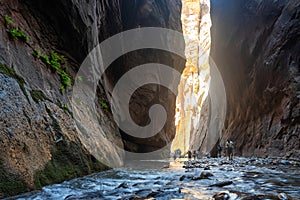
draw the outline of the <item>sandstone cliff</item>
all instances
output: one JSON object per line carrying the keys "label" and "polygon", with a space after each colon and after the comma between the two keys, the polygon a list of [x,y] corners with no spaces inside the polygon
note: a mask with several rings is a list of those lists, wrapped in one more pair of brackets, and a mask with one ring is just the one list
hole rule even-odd
{"label": "sandstone cliff", "polygon": [[[108,0],[102,1],[86,1],[72,0],[62,1],[28,0],[2,0],[0,4],[0,112],[0,148],[0,198],[39,188],[44,185],[51,184],[108,168],[99,159],[111,160],[119,166],[123,164],[122,155],[115,149],[114,145],[135,152],[145,152],[158,149],[170,142],[174,134],[174,117],[175,96],[167,89],[158,85],[146,86],[137,91],[131,102],[131,111],[134,119],[140,126],[149,122],[148,108],[155,103],[163,104],[169,114],[167,123],[162,131],[156,136],[146,140],[131,137],[120,131],[113,119],[108,99],[111,89],[117,81],[124,73],[137,65],[149,62],[164,63],[180,71],[184,64],[183,60],[173,55],[159,51],[143,51],[123,56],[110,66],[98,88],[95,103],[97,124],[101,127],[98,134],[106,141],[96,141],[82,137],[81,130],[75,122],[71,103],[72,87],[76,81],[82,81],[82,77],[75,78],[80,65],[90,51],[99,43],[113,35],[132,28],[152,26],[170,28],[181,32],[180,14],[182,2],[170,0],[154,1],[149,0],[141,1]],[[93,141],[92,146],[88,143]]]}
{"label": "sandstone cliff", "polygon": [[[205,152],[207,148],[208,118],[208,105],[209,101],[207,100],[211,77],[210,76],[209,56],[211,44],[210,29],[211,25],[210,10],[210,1],[188,0],[183,0],[182,13],[181,17],[184,37],[185,39],[185,47],[186,63],[185,68],[182,74],[180,83],[178,87],[178,94],[176,102],[176,113],[175,117],[176,133],[172,146],[172,151],[179,149],[186,153],[189,149],[194,150],[200,149]],[[206,113],[202,115],[201,113]]]}
{"label": "sandstone cliff", "polygon": [[[0,109],[0,144],[1,148],[0,159],[1,176],[0,181],[0,197],[39,188],[44,185],[62,181],[108,168],[100,163],[85,147],[79,137],[73,117],[70,102],[71,86],[74,81],[74,76],[79,65],[89,51],[100,41],[122,30],[120,14],[120,7],[118,1],[97,2],[93,1],[83,4],[78,1],[0,1],[0,64]],[[109,113],[98,104],[99,111],[98,115],[99,123],[105,127],[102,133],[111,140],[122,145],[122,141],[117,126],[113,123],[106,123],[111,117]],[[55,65],[54,60],[55,55],[59,64]],[[98,97],[106,96],[103,92]],[[52,68],[59,65],[60,69]],[[22,30],[23,36],[18,35]]]}
{"label": "sandstone cliff", "polygon": [[227,96],[227,115],[222,140],[223,144],[229,137],[234,141],[237,155],[258,156],[268,156],[272,157],[285,156],[291,158],[299,158],[299,136],[300,128],[299,113],[300,109],[299,82],[300,15],[300,1],[293,0],[240,1],[236,0],[222,1],[212,0],[212,57],[216,63],[222,75],[225,85]]}

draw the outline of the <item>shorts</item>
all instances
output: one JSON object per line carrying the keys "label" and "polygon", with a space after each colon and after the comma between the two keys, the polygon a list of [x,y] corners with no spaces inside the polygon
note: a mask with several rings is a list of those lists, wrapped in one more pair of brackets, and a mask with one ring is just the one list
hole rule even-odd
{"label": "shorts", "polygon": [[227,152],[228,154],[232,154],[233,152],[233,148],[232,147],[228,147]]}

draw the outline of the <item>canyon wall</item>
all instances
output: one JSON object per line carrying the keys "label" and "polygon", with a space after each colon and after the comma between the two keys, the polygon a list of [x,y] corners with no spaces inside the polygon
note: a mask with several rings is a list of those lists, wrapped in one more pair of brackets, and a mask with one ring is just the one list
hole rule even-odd
{"label": "canyon wall", "polygon": [[[119,6],[118,1],[97,2],[93,0],[83,6],[79,1],[14,1],[0,1],[0,83],[0,128],[1,132],[0,139],[1,150],[0,155],[0,198],[6,196],[41,188],[41,186],[65,180],[103,170],[108,168],[97,160],[85,147],[79,137],[72,115],[72,109],[69,101],[72,90],[68,83],[70,77],[73,85],[75,74],[80,63],[89,51],[100,41],[122,30]],[[123,144],[118,128],[114,123],[106,123],[111,118],[110,114],[98,104],[99,111],[98,116],[99,122],[105,128],[102,134],[107,136],[112,142]],[[60,72],[51,68],[50,62],[52,51],[59,55],[63,55],[69,61],[62,61]],[[108,151],[107,157],[114,152],[109,148],[103,151]],[[15,35],[23,29],[23,37]],[[120,159],[115,162],[122,163]],[[112,22],[117,26],[111,26]],[[49,59],[47,64],[46,55]]]}
{"label": "canyon wall", "polygon": [[114,121],[109,103],[110,94],[111,90],[123,74],[138,65],[150,62],[166,64],[181,72],[184,65],[184,59],[167,52],[150,50],[143,50],[122,56],[111,65],[99,82],[95,95],[96,124],[91,124],[92,127],[101,127],[97,132],[99,138],[89,137],[74,119],[74,115],[80,113],[76,110],[72,110],[72,87],[75,82],[85,81],[85,77],[76,77],[76,73],[87,55],[98,44],[111,36],[128,29],[151,26],[169,28],[181,32],[180,14],[181,10],[181,0],[143,0],[130,1],[118,0],[90,1],[68,0],[64,1],[26,0],[2,0],[0,4],[0,114],[0,148],[0,198],[39,188],[45,185],[52,184],[76,177],[107,169],[109,168],[98,160],[109,160],[117,166],[123,165],[123,156],[116,150],[115,146],[133,152],[148,152],[161,148],[171,141],[175,134],[174,124],[175,100],[175,95],[165,87],[158,85],[146,85],[139,89],[131,99],[130,110],[132,117],[136,123],[142,126],[149,123],[148,111],[152,104],[158,103],[164,106],[168,114],[167,122],[162,131],[152,138],[142,139],[131,137],[121,131]]}
{"label": "canyon wall", "polygon": [[300,126],[300,102],[299,62],[300,34],[300,2],[296,0],[263,0],[246,1],[232,0],[224,1],[212,0],[212,50],[211,55],[222,75],[225,85],[227,97],[227,114],[221,143],[224,144],[227,139],[232,139],[235,144],[235,154],[247,156],[264,156],[275,157],[284,156],[290,158],[300,158],[300,142],[299,138]]}
{"label": "canyon wall", "polygon": [[178,94],[176,102],[176,112],[175,117],[176,135],[172,144],[172,151],[179,149],[185,153],[189,150],[201,150],[201,152],[205,152],[210,146],[207,142],[208,127],[209,107],[208,93],[211,79],[210,74],[209,57],[211,44],[210,33],[211,22],[210,15],[210,1],[188,0],[183,0],[182,13],[181,17],[186,49],[185,47],[186,63],[185,68],[182,74],[180,83],[178,87]]}
{"label": "canyon wall", "polygon": [[[157,74],[153,74],[148,76],[154,76],[159,84],[147,84],[137,89],[131,98],[130,103],[130,113],[133,120],[136,124],[143,127],[151,123],[149,116],[149,110],[152,105],[159,104],[165,108],[167,115],[167,121],[163,128],[154,136],[146,138],[138,138],[121,131],[122,137],[124,141],[125,149],[131,152],[140,152],[144,153],[156,151],[170,144],[175,135],[174,117],[175,113],[175,105],[176,95],[171,92],[168,88],[160,84],[162,80],[171,78],[173,74],[160,74],[161,72],[157,70]],[[121,1],[122,9],[122,20],[124,30],[132,29],[136,28],[141,29],[147,27],[156,27],[167,28],[176,31],[181,35],[182,30],[180,16],[182,3],[181,0],[146,0],[126,1]],[[122,57],[122,69],[117,72],[113,73],[111,80],[116,80],[131,69],[138,66],[148,63],[159,63],[168,66],[181,73],[185,63],[185,58],[172,52],[168,51],[170,46],[176,46],[176,49],[183,54],[184,46],[183,37],[179,37],[175,38],[170,35],[160,35],[159,30],[155,38],[161,42],[158,43],[165,44],[166,50],[152,49],[142,49],[128,53]],[[137,37],[142,37],[146,44],[150,39],[138,34]],[[179,82],[174,79],[173,85],[178,85]],[[111,84],[114,85],[116,81]]]}

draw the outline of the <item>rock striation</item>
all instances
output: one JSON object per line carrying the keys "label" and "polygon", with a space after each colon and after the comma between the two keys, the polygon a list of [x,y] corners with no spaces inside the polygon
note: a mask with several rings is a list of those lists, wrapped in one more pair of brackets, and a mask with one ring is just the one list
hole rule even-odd
{"label": "rock striation", "polygon": [[113,119],[109,103],[110,93],[120,77],[128,71],[138,65],[150,62],[166,64],[181,72],[184,65],[184,60],[167,52],[147,50],[130,53],[121,57],[113,63],[105,73],[98,86],[95,101],[96,117],[97,125],[90,125],[94,127],[100,126],[99,133],[99,138],[105,138],[105,142],[83,135],[79,126],[74,120],[74,112],[71,101],[72,93],[72,87],[76,81],[82,81],[82,77],[76,77],[79,67],[91,50],[107,38],[128,29],[151,26],[168,28],[181,32],[180,14],[181,10],[181,1],[168,0],[154,1],[150,0],[136,1],[113,0],[93,1],[68,0],[64,1],[28,0],[2,0],[0,4],[0,115],[0,148],[0,198],[39,188],[45,185],[61,182],[65,180],[103,170],[109,168],[99,161],[100,158],[111,159],[119,166],[123,164],[122,155],[115,149],[114,145],[132,152],[150,152],[164,146],[170,142],[175,135],[174,120],[175,95],[166,88],[159,85],[144,86],[137,91],[132,98],[130,105],[131,116],[138,125],[146,125],[149,121],[148,109],[154,104],[163,104],[168,114],[167,122],[162,131],[152,138],[144,139],[134,138],[121,131]]}
{"label": "rock striation", "polygon": [[208,93],[211,79],[210,72],[209,58],[211,42],[210,31],[211,24],[210,13],[210,1],[188,0],[183,0],[182,13],[181,17],[184,37],[185,37],[185,45],[186,65],[181,77],[181,81],[178,87],[178,94],[176,102],[176,112],[175,117],[176,135],[172,145],[172,152],[179,148],[185,153],[190,149],[197,150],[201,149],[204,153],[207,149],[208,117],[209,102]]}
{"label": "rock striation", "polygon": [[300,108],[299,97],[299,54],[300,2],[295,0],[277,1],[273,0],[261,1],[244,1],[230,0],[228,1],[212,1],[212,56],[220,71],[225,85],[227,97],[227,115],[221,144],[230,138],[235,142],[235,150],[237,155],[252,156],[266,156],[275,157],[282,156],[299,159],[299,133],[300,129],[299,114]]}
{"label": "rock striation", "polygon": [[[80,1],[26,1],[18,0],[8,1],[4,0],[0,2],[0,122],[0,169],[1,173],[0,184],[0,198],[39,188],[45,185],[52,184],[76,177],[107,169],[108,167],[100,163],[92,152],[88,151],[79,136],[77,126],[74,121],[70,99],[72,90],[69,86],[62,89],[63,79],[70,78],[73,85],[78,67],[87,54],[97,43],[122,30],[120,8],[119,1],[90,1],[84,4]],[[96,101],[96,106],[98,110],[97,119],[103,128],[101,134],[109,140],[123,147],[123,142],[117,126],[113,121],[111,114],[108,109],[102,108],[100,102]],[[67,58],[59,70],[51,68],[52,64],[47,63],[46,59],[53,61],[52,51]],[[28,39],[23,40],[12,34],[13,30],[18,33],[21,29]],[[106,100],[105,92],[99,90],[97,98]],[[111,146],[99,142],[95,147],[100,148],[105,145],[109,153]],[[122,165],[120,158],[117,162]],[[104,156],[110,157],[110,153]]]}

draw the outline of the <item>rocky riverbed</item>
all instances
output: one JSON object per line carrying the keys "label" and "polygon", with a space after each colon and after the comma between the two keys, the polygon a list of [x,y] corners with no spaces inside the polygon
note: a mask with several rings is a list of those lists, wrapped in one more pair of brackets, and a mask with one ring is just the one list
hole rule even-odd
{"label": "rocky riverbed", "polygon": [[[296,161],[277,159],[239,158],[235,158],[234,161],[229,161],[225,158],[206,158],[197,160],[180,160],[168,162],[156,162],[152,161],[136,162],[121,169],[115,169],[68,181],[58,184],[45,187],[40,191],[30,193],[11,198],[9,199],[32,199],[36,200],[43,199],[64,199],[68,200],[83,199],[109,199],[113,200],[118,199],[122,200],[129,199],[214,199],[218,200],[225,199],[249,200],[272,199],[277,200],[299,199],[300,195],[300,163]],[[164,164],[168,165],[161,168]]]}

